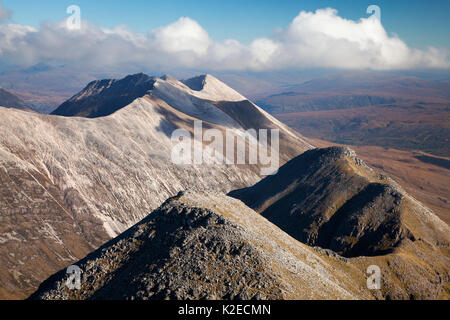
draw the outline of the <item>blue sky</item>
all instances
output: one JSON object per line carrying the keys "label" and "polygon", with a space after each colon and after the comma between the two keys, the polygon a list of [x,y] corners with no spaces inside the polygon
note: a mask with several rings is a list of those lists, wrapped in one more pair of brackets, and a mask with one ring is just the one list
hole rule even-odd
{"label": "blue sky", "polygon": [[220,41],[229,37],[248,44],[255,37],[270,36],[275,29],[286,27],[301,10],[312,11],[319,8],[330,7],[337,9],[340,16],[348,19],[357,20],[362,17],[367,17],[366,8],[373,3],[381,8],[383,26],[388,32],[398,34],[409,46],[423,48],[430,45],[443,48],[450,48],[450,0],[442,0],[425,1],[417,0],[356,1],[292,0],[230,0],[226,1],[202,0],[165,0],[161,1],[147,0],[130,0],[126,1],[108,0],[40,0],[2,0],[3,6],[14,12],[11,21],[37,27],[43,21],[59,21],[67,17],[65,10],[71,4],[80,5],[82,12],[82,17],[105,27],[111,27],[122,24],[128,25],[133,31],[145,33],[154,28],[169,24],[182,16],[187,16],[199,22],[209,33],[211,38]]}

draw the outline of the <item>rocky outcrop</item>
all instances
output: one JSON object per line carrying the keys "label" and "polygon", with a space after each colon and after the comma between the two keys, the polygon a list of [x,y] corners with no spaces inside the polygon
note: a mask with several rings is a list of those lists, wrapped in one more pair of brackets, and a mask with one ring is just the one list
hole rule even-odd
{"label": "rocky outcrop", "polygon": [[[293,239],[239,201],[220,194],[185,192],[169,200],[139,223],[82,260],[76,263],[82,270],[81,290],[70,290],[64,285],[67,279],[66,270],[62,270],[43,283],[30,299],[245,299],[334,299],[371,298],[370,292],[360,289],[357,283],[361,281],[363,273],[340,260],[327,257]],[[345,273],[348,269],[354,273]]]}
{"label": "rocky outcrop", "polygon": [[[199,192],[187,191],[169,199],[139,223],[75,264],[81,269],[81,290],[70,289],[66,284],[70,274],[64,269],[44,281],[30,299],[64,300],[69,299],[92,299],[97,300],[120,299],[337,299],[448,299],[448,247],[432,245],[424,241],[403,243],[394,253],[369,257],[345,258],[331,250],[306,245],[294,239],[266,219],[237,200],[214,192]],[[380,268],[380,289],[367,288],[367,269],[370,265]]]}
{"label": "rocky outcrop", "polygon": [[245,189],[231,192],[230,195],[240,199],[302,242],[328,248],[346,257],[376,255],[392,252],[404,239],[415,240],[414,232],[405,222],[408,198],[396,183],[387,177],[376,173],[357,157],[353,150],[343,147],[332,147],[330,148],[311,150],[292,160],[282,167],[277,175],[268,177],[252,187]]}

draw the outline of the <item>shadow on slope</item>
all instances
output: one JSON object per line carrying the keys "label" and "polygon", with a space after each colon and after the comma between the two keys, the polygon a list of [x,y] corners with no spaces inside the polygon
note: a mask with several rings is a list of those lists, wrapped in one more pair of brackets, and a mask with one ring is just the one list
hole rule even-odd
{"label": "shadow on slope", "polygon": [[415,241],[414,233],[406,222],[404,216],[409,214],[404,194],[390,178],[377,174],[362,162],[351,149],[340,147],[331,147],[322,149],[315,149],[306,152],[281,167],[277,175],[267,177],[252,187],[230,192],[229,195],[239,199],[303,243],[330,249],[346,257],[382,255],[393,251],[406,239]]}

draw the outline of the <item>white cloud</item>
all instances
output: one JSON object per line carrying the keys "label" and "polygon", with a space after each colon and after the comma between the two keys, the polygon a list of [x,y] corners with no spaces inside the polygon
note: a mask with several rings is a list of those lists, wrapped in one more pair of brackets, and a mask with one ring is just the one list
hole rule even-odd
{"label": "white cloud", "polygon": [[212,42],[209,37],[208,33],[195,21],[187,17],[181,17],[178,21],[167,26],[159,28],[151,32],[152,37],[156,46],[162,50],[171,53],[175,53],[192,52],[200,56],[208,54],[208,49]]}
{"label": "white cloud", "polygon": [[[53,61],[76,64],[87,67],[100,66],[104,67],[128,64],[145,68],[168,68],[181,67],[217,70],[223,69],[236,70],[265,70],[314,67],[355,69],[402,69],[425,68],[450,68],[449,50],[433,48],[421,50],[411,48],[397,36],[388,34],[376,17],[363,18],[358,21],[347,20],[339,16],[336,10],[328,8],[310,12],[301,12],[285,30],[279,30],[273,38],[257,38],[247,46],[232,38],[221,42],[212,40],[205,29],[197,22],[187,17],[183,17],[171,24],[150,31],[147,35],[135,33],[124,26],[118,26],[112,29],[105,29],[83,20],[82,30],[68,30],[64,21],[58,24],[44,23],[39,29],[13,24],[0,24],[0,61],[11,64],[28,65],[39,62],[49,62]],[[0,18],[2,10],[0,6]]]}

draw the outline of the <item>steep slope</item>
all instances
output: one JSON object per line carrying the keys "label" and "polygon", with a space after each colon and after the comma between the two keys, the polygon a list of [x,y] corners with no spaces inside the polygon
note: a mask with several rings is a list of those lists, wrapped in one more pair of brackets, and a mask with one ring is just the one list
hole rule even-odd
{"label": "steep slope", "polygon": [[13,94],[7,91],[2,88],[0,88],[0,106],[8,108],[13,108],[23,110],[31,110],[31,108],[23,101],[20,98]]}
{"label": "steep slope", "polygon": [[[171,155],[174,144],[171,140],[171,133],[176,129],[184,129],[192,133],[194,121],[204,120],[204,129],[213,128],[223,132],[227,129],[233,129],[241,142],[246,136],[238,114],[229,116],[216,107],[217,101],[204,100],[194,96],[200,94],[212,98],[208,92],[195,92],[176,80],[155,79],[153,90],[110,115],[96,118],[70,117],[37,114],[11,109],[0,108],[0,195],[0,237],[2,244],[0,248],[0,297],[23,297],[35,290],[37,284],[53,272],[79,259],[108,239],[118,235],[161,204],[164,200],[182,190],[189,188],[196,190],[211,189],[224,192],[251,185],[260,179],[261,165],[237,165],[215,164],[177,165],[172,162]],[[280,130],[280,136],[287,137],[280,141],[280,164],[311,147],[301,137],[268,116],[267,120],[254,124],[263,129],[267,121]],[[79,94],[80,110],[91,110],[86,101],[102,101],[102,93],[109,85],[95,86],[99,91]],[[185,101],[194,101],[190,108],[182,109]],[[203,152],[201,145],[194,145],[194,152]],[[21,254],[16,256],[12,255],[19,246]],[[22,281],[18,274],[24,279],[34,279],[28,282]],[[111,100],[108,92],[104,101]],[[45,259],[52,262],[44,267]],[[207,122],[206,118],[216,122]],[[192,115],[179,111],[184,110]]]}
{"label": "steep slope", "polygon": [[363,146],[367,145],[387,147],[403,150],[419,150],[436,155],[450,157],[450,146],[447,141],[450,134],[450,123],[449,102],[442,104],[429,104],[418,101],[410,104],[391,104],[357,108],[311,112],[305,112],[278,114],[277,118],[306,136],[348,145]]}
{"label": "steep slope", "polygon": [[449,244],[448,226],[408,195],[392,180],[386,176],[377,174],[360,159],[356,155],[351,149],[343,147],[332,147],[308,151],[284,165],[275,176],[267,177],[253,187],[231,192],[231,196],[238,198],[302,242],[327,248],[345,256],[380,255],[394,251],[403,241],[425,241],[434,245]]}
{"label": "steep slope", "polygon": [[324,255],[294,240],[241,202],[220,194],[185,192],[167,201],[139,223],[77,263],[82,271],[81,290],[71,290],[66,287],[66,270],[62,270],[45,281],[30,299],[220,299],[340,299],[371,298],[370,292],[361,288],[361,284],[364,280],[364,274],[344,261]]}
{"label": "steep slope", "polygon": [[[273,224],[239,201],[214,192],[203,193],[189,191],[180,193],[166,202],[139,223],[77,263],[81,270],[81,290],[71,290],[65,285],[69,276],[64,269],[47,279],[30,298],[55,300],[68,299],[372,299],[448,299],[448,251],[430,250],[430,244],[421,243],[415,252],[413,245],[405,245],[395,254],[373,257],[344,258],[331,251],[305,245],[289,236]],[[368,266],[379,266],[381,273],[381,288],[377,290],[367,289]]]}
{"label": "steep slope", "polygon": [[144,96],[147,91],[151,89],[155,81],[155,79],[141,73],[128,76],[120,80],[111,79],[99,80],[90,82],[82,91],[74,96],[54,110],[51,114],[55,115],[88,117],[91,118],[106,116],[128,105],[136,99]]}
{"label": "steep slope", "polygon": [[365,260],[380,267],[384,276],[382,292],[383,297],[393,299],[403,299],[407,298],[422,299],[449,298],[450,262],[450,228],[427,208],[410,196],[390,178],[376,173],[354,154],[352,150],[342,147],[309,150],[281,167],[277,175],[267,177],[252,187],[231,192],[230,195],[241,200],[295,238],[304,243],[332,250],[341,255],[352,258],[356,265]]}

